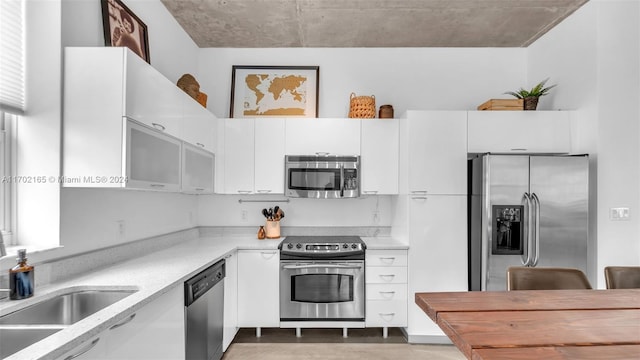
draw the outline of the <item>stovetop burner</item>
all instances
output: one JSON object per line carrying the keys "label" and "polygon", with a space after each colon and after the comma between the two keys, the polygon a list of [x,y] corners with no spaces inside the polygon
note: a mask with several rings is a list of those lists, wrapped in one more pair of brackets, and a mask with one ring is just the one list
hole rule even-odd
{"label": "stovetop burner", "polygon": [[329,259],[334,258],[343,259],[347,258],[352,259],[364,259],[366,246],[360,237],[356,236],[288,236],[278,245],[281,252],[281,259]]}

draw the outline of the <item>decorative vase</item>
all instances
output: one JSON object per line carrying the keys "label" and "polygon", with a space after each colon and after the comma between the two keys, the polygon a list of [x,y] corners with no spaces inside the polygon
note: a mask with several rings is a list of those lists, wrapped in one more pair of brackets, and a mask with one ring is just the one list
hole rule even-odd
{"label": "decorative vase", "polygon": [[536,110],[539,98],[540,97],[528,97],[524,98],[524,110]]}

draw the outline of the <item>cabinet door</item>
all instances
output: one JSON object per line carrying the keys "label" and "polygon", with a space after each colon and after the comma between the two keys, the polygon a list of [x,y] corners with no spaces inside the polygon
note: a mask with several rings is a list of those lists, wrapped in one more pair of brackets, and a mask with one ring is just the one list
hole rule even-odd
{"label": "cabinet door", "polygon": [[[466,291],[468,287],[467,278],[467,197],[459,195],[433,195],[429,196],[409,196],[409,235],[410,239],[409,260],[409,298],[413,299],[415,292],[462,291]],[[408,315],[409,335],[442,335],[441,331],[436,324],[431,321],[413,301],[409,301],[409,311]]]}
{"label": "cabinet door", "polygon": [[94,338],[86,341],[61,356],[56,359],[58,360],[100,360],[107,359],[107,338],[108,332],[105,331]]}
{"label": "cabinet door", "polygon": [[131,51],[125,46],[124,50],[125,71],[123,75],[125,79],[124,99],[125,105],[125,115],[135,120],[180,138],[180,131],[182,115],[182,98],[184,92],[153,67]]}
{"label": "cabinet door", "polygon": [[224,307],[224,318],[223,341],[223,352],[227,349],[233,340],[238,330],[238,310],[237,312],[238,305],[237,301],[238,287],[238,275],[237,271],[238,267],[237,252],[235,252],[225,257],[225,270]]}
{"label": "cabinet door", "polygon": [[129,120],[126,123],[125,149],[126,161],[126,174],[128,178],[127,187],[169,191],[178,191],[180,187],[181,165],[181,141],[176,138],[171,137]]}
{"label": "cabinet door", "polygon": [[325,153],[343,155],[360,155],[360,127],[361,121],[357,119],[335,119],[324,118],[320,119],[286,119],[286,142],[285,153],[291,155],[310,155],[318,153]]}
{"label": "cabinet door", "polygon": [[408,153],[408,181],[409,193],[450,194],[467,194],[467,152],[466,111],[426,111],[424,112],[411,112],[408,118],[407,135],[409,144]]}
{"label": "cabinet door", "polygon": [[181,283],[165,294],[146,305],[120,323],[110,328],[107,344],[107,358],[115,360],[126,359],[185,359],[184,291]]}
{"label": "cabinet door", "polygon": [[279,314],[279,254],[277,250],[238,250],[238,327],[278,327],[280,319]]}
{"label": "cabinet door", "polygon": [[398,194],[399,121],[397,119],[379,120],[372,119],[361,122],[361,177],[362,194],[367,195]]}
{"label": "cabinet door", "polygon": [[185,93],[182,97],[183,107],[183,118],[181,124],[181,136],[182,140],[202,148],[213,153],[216,153],[217,123],[217,119],[214,115]]}
{"label": "cabinet door", "polygon": [[182,192],[201,194],[213,193],[214,187],[214,179],[215,155],[211,153],[191,144],[183,143],[183,155]]}
{"label": "cabinet door", "polygon": [[224,142],[225,166],[224,177],[224,193],[229,194],[249,194],[253,193],[254,187],[254,119],[224,119],[224,125],[225,137]]}
{"label": "cabinet door", "polygon": [[564,111],[469,111],[468,116],[468,148],[470,153],[483,153],[487,152],[500,153],[570,153],[570,112]]}
{"label": "cabinet door", "polygon": [[284,119],[255,119],[255,181],[254,188],[256,193],[261,194],[284,194],[284,173],[285,137],[285,123]]}

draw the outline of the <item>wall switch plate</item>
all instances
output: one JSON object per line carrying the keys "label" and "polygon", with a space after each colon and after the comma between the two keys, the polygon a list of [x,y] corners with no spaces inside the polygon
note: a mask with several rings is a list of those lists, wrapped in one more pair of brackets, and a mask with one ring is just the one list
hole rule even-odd
{"label": "wall switch plate", "polygon": [[619,207],[621,208],[610,208],[610,220],[617,221],[628,220],[630,219],[629,208],[623,207]]}

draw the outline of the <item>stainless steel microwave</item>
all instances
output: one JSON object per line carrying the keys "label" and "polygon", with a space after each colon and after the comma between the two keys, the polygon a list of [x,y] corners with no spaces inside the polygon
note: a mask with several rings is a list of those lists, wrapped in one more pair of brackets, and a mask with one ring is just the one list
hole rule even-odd
{"label": "stainless steel microwave", "polygon": [[285,195],[289,197],[329,199],[346,198],[357,198],[360,194],[360,156],[323,155],[285,155]]}

